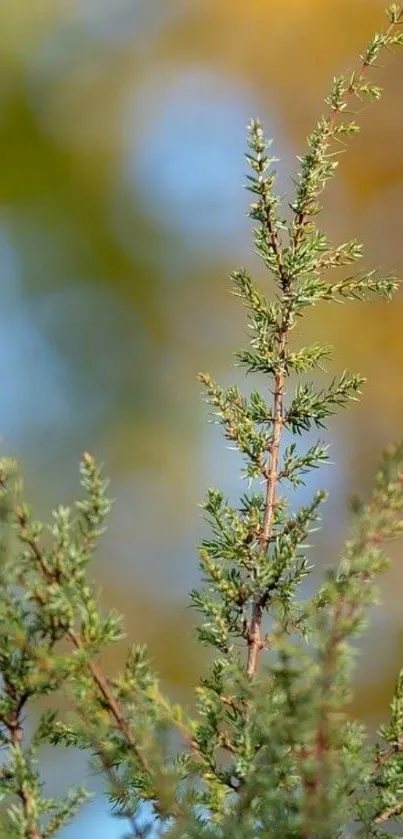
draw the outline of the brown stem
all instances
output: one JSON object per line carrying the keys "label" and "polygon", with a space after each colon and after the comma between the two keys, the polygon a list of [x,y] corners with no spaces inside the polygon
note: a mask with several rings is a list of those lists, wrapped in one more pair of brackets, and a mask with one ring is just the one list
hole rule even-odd
{"label": "brown stem", "polygon": [[[285,373],[282,363],[290,324],[287,310],[284,307],[278,328],[277,337],[279,367],[275,375],[275,384],[273,414],[273,430],[268,450],[269,457],[267,466],[266,495],[262,529],[259,540],[263,550],[267,553],[273,530],[273,526],[277,487],[279,476],[279,458],[281,435],[283,424],[283,417],[285,382]],[[257,671],[259,655],[264,645],[262,641],[262,623],[264,606],[267,600],[268,592],[264,589],[254,600],[252,607],[252,614],[247,633],[248,650],[247,655],[247,674],[252,677]],[[279,280],[284,297],[289,291],[290,282],[284,269],[281,245],[275,225],[273,221],[271,208],[269,203],[265,203],[264,208],[266,235],[276,261]]]}
{"label": "brown stem", "polygon": [[[272,533],[278,480],[278,469],[281,434],[283,423],[283,408],[285,375],[282,369],[275,375],[274,417],[272,441],[270,447],[265,506],[262,531],[260,541],[263,549],[267,551]],[[252,606],[252,615],[248,631],[248,643],[247,672],[250,677],[257,672],[259,654],[262,648],[262,628],[263,611],[267,597],[267,593],[265,589],[255,599]],[[281,337],[280,348],[283,353],[285,345],[286,332],[284,331]]]}
{"label": "brown stem", "polygon": [[403,802],[398,802],[398,803],[386,809],[378,814],[374,819],[374,824],[380,824],[390,820],[402,814],[403,808]]}
{"label": "brown stem", "polygon": [[[24,732],[21,717],[21,712],[27,698],[27,696],[21,697],[17,697],[14,687],[5,681],[5,689],[10,699],[14,701],[15,705],[14,710],[11,716],[3,721],[9,732],[11,744],[16,748],[21,748]],[[32,814],[34,810],[34,800],[28,779],[21,782],[17,792],[18,797],[20,800],[27,826],[25,834],[26,839],[43,839],[37,823]]]}
{"label": "brown stem", "polygon": [[[134,737],[130,726],[126,720],[120,705],[115,696],[107,680],[98,664],[88,657],[87,664],[94,682],[111,713],[119,729],[126,739],[136,756],[143,769],[146,773],[151,774],[151,770],[145,757]],[[75,648],[81,651],[86,650],[81,637],[72,629],[68,629],[67,635]]]}

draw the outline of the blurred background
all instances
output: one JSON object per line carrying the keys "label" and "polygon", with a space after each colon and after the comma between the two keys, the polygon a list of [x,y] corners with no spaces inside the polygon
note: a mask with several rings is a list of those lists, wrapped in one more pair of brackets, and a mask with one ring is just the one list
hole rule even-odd
{"label": "blurred background", "polygon": [[[0,429],[4,450],[21,458],[28,496],[44,517],[57,502],[70,502],[78,492],[78,462],[87,448],[105,463],[116,504],[92,574],[107,603],[125,614],[129,640],[146,641],[167,691],[187,702],[204,662],[191,634],[194,616],[188,607],[187,591],[199,581],[196,545],[204,530],[199,505],[207,485],[220,485],[234,501],[242,489],[237,456],[227,448],[216,427],[208,426],[196,372],[207,369],[223,385],[234,379],[231,353],[245,341],[244,311],[229,293],[228,271],[244,263],[263,284],[268,282],[253,253],[248,218],[244,159],[246,123],[259,115],[280,159],[277,189],[287,196],[305,136],[319,115],[333,75],[352,67],[370,35],[384,24],[382,0],[299,0],[72,0],[0,0],[0,374]],[[360,404],[330,423],[333,465],[316,472],[292,503],[300,504],[320,485],[332,488],[324,515],[324,534],[317,534],[314,556],[320,571],[336,560],[347,532],[346,494],[368,490],[382,446],[403,432],[403,293],[391,303],[315,307],[300,329],[300,341],[331,340],[336,348],[329,374],[348,369],[370,376]],[[365,245],[365,265],[403,274],[402,219],[403,181],[403,56],[385,56],[375,78],[386,90],[383,100],[360,114],[361,133],[341,160],[339,176],[326,195],[323,224],[336,244],[357,235]],[[373,725],[384,716],[396,674],[403,661],[402,550],[394,549],[392,569],[382,583],[383,608],[373,616],[371,631],[361,645],[354,712]],[[122,836],[123,826],[109,817],[107,804],[100,794],[63,836],[68,839],[91,835],[106,839]],[[60,793],[80,775],[99,793],[80,756],[44,755],[50,792]],[[112,670],[123,657],[124,647],[106,663]]]}

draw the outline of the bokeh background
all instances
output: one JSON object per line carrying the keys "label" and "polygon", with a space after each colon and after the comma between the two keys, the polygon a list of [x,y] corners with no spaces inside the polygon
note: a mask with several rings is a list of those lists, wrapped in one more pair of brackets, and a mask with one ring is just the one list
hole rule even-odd
{"label": "bokeh background", "polygon": [[[92,573],[107,603],[125,613],[128,639],[146,641],[166,689],[187,702],[204,663],[192,637],[193,613],[188,609],[187,592],[198,580],[196,544],[204,530],[199,505],[207,485],[221,485],[234,500],[240,491],[237,456],[227,450],[216,427],[208,425],[196,373],[208,369],[222,384],[231,381],[232,351],[243,342],[245,326],[243,310],[229,293],[228,271],[244,263],[266,284],[251,244],[244,179],[245,127],[251,116],[260,116],[279,156],[279,191],[289,196],[290,178],[334,73],[352,67],[369,36],[383,24],[383,1],[376,0],[132,0],[0,0],[0,429],[4,450],[21,458],[28,495],[42,516],[57,502],[70,502],[78,489],[78,457],[87,448],[105,462],[117,503]],[[403,433],[403,298],[400,292],[392,303],[316,307],[300,328],[301,340],[331,340],[336,347],[329,374],[348,368],[370,376],[360,404],[330,423],[333,464],[314,474],[295,504],[322,484],[332,489],[324,516],[325,532],[317,535],[314,555],[320,569],[336,560],[347,531],[346,494],[368,489],[382,445]],[[365,265],[403,274],[403,56],[385,56],[376,78],[386,89],[384,100],[361,113],[362,134],[354,139],[325,201],[324,223],[335,243],[357,235],[365,245]],[[403,546],[395,547],[392,567],[382,584],[383,608],[373,616],[371,632],[361,646],[354,711],[373,725],[385,714],[394,679],[403,659]],[[99,793],[64,839],[93,835],[105,839],[122,836],[123,824],[111,820],[98,782],[90,778],[80,756],[44,755],[48,790],[59,793],[80,775]],[[114,650],[105,665],[112,670],[123,657]]]}

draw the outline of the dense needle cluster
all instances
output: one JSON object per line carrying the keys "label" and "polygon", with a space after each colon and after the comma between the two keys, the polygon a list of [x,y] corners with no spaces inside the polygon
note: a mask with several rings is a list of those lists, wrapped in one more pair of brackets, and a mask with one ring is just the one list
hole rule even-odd
{"label": "dense needle cluster", "polygon": [[[197,688],[197,712],[193,716],[165,696],[141,646],[129,649],[124,671],[107,680],[98,661],[104,647],[123,638],[121,616],[103,612],[87,573],[110,508],[105,478],[91,456],[85,453],[80,467],[84,496],[73,508],[57,507],[49,526],[36,521],[24,501],[16,462],[6,457],[0,461],[0,746],[1,837],[43,839],[60,835],[87,795],[83,789],[69,790],[61,802],[48,798],[41,782],[39,756],[44,743],[87,750],[95,770],[103,772],[117,813],[128,820],[131,836],[165,835],[211,839],[323,839],[382,836],[403,814],[403,675],[399,674],[389,716],[375,743],[346,713],[351,694],[352,643],[364,626],[368,607],[376,601],[376,577],[388,565],[384,545],[403,531],[403,442],[385,450],[369,501],[351,501],[352,530],[338,567],[329,571],[315,595],[303,598],[299,584],[312,571],[306,539],[316,527],[326,492],[319,492],[296,513],[287,507],[287,487],[303,484],[306,473],[327,461],[328,447],[321,441],[304,446],[304,434],[323,428],[330,415],[358,397],[364,377],[346,372],[320,390],[308,378],[331,355],[329,346],[296,347],[291,331],[311,306],[329,301],[364,300],[375,293],[388,300],[398,287],[395,278],[351,269],[361,258],[361,245],[355,239],[335,247],[319,227],[320,195],[335,174],[346,140],[360,129],[351,115],[354,104],[380,98],[381,90],[367,78],[381,51],[403,44],[403,10],[395,3],[388,10],[388,30],[373,37],[352,75],[335,77],[326,105],[327,109],[308,138],[287,215],[275,190],[274,158],[258,120],[249,123],[247,164],[255,247],[277,291],[271,300],[243,267],[232,274],[234,291],[247,309],[250,341],[236,353],[236,364],[268,383],[246,396],[236,387],[221,388],[208,374],[201,375],[209,403],[228,440],[243,454],[249,489],[233,507],[218,489],[209,490],[203,507],[211,528],[199,551],[204,588],[191,592],[191,601],[202,617],[197,629],[199,642],[213,649],[212,663]],[[64,712],[43,711],[33,732],[26,715],[44,695],[63,699]]]}

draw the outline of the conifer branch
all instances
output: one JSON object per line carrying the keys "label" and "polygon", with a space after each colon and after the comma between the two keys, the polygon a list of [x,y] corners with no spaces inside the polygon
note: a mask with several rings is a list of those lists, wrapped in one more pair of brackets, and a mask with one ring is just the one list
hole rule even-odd
{"label": "conifer branch", "polygon": [[[347,124],[343,124],[337,128],[336,121],[347,110],[349,99],[356,98],[379,99],[382,93],[381,88],[365,82],[365,76],[369,67],[376,66],[375,62],[383,49],[389,49],[394,45],[401,45],[403,41],[401,32],[394,33],[403,20],[403,13],[400,5],[393,4],[387,10],[389,25],[383,33],[374,36],[361,56],[359,66],[352,74],[348,82],[344,76],[335,77],[331,93],[325,102],[330,106],[327,115],[322,117],[317,127],[307,140],[310,150],[301,160],[302,170],[296,193],[296,201],[292,208],[295,214],[295,218],[291,240],[292,248],[295,254],[304,235],[304,228],[309,218],[317,213],[320,209],[315,200],[323,190],[327,182],[335,173],[337,163],[330,160],[329,145],[332,140],[340,140],[345,135],[353,134],[360,130],[354,120]],[[324,260],[318,266],[328,267],[328,263]]]}
{"label": "conifer branch", "polygon": [[[50,526],[36,521],[23,499],[16,463],[0,458],[0,746],[8,752],[0,773],[0,794],[6,801],[7,839],[50,839],[56,837],[86,797],[83,790],[71,790],[62,802],[44,797],[36,757],[42,743],[86,749],[107,778],[111,803],[130,823],[134,836],[145,836],[136,819],[146,801],[152,809],[151,828],[171,839],[328,839],[354,837],[379,839],[392,820],[403,821],[403,670],[398,677],[387,724],[381,727],[375,747],[369,741],[364,727],[348,718],[346,709],[351,693],[352,644],[364,627],[368,609],[376,600],[376,578],[388,566],[385,544],[403,533],[403,442],[385,451],[369,503],[352,499],[353,528],[338,568],[328,572],[316,595],[302,601],[299,586],[313,568],[308,559],[309,535],[317,529],[325,491],[318,492],[293,513],[281,488],[303,486],[307,474],[328,460],[328,446],[319,440],[297,449],[296,440],[314,429],[323,428],[335,411],[358,399],[364,377],[346,372],[322,389],[298,377],[324,367],[332,348],[320,345],[291,347],[290,332],[309,307],[322,303],[365,300],[375,294],[388,301],[398,286],[394,277],[372,271],[354,273],[332,282],[332,271],[356,264],[363,251],[356,239],[334,246],[318,226],[319,196],[337,169],[335,146],[359,130],[356,121],[341,122],[351,99],[379,99],[382,89],[366,81],[368,67],[375,66],[381,50],[403,44],[403,8],[394,3],[387,11],[390,27],[372,39],[354,74],[334,78],[327,111],[308,138],[308,152],[301,157],[290,221],[283,219],[270,148],[258,119],[248,127],[248,179],[256,250],[275,285],[276,295],[271,301],[243,267],[231,274],[235,292],[247,309],[250,344],[236,353],[236,363],[248,373],[267,376],[271,400],[255,390],[246,398],[237,386],[222,388],[207,374],[199,375],[225,436],[243,455],[249,487],[235,507],[217,489],[209,489],[203,506],[211,528],[199,551],[204,588],[191,592],[191,601],[203,616],[197,639],[215,650],[216,657],[196,688],[197,708],[193,717],[164,696],[142,645],[130,647],[123,670],[114,678],[107,678],[99,660],[105,647],[122,639],[121,617],[111,611],[104,614],[87,572],[111,506],[101,469],[87,452],[81,462],[81,482],[85,496],[72,508],[56,507]],[[44,712],[29,742],[23,717],[32,702],[47,694],[69,699],[66,713]],[[270,632],[263,633],[265,616],[271,617]],[[263,492],[252,489],[254,480],[263,485]],[[291,393],[288,382],[298,378]]]}
{"label": "conifer branch", "polygon": [[[113,717],[118,728],[122,733],[143,769],[145,773],[150,774],[150,769],[147,764],[147,759],[138,744],[119,704],[104,674],[99,666],[87,652],[87,646],[83,638],[71,625],[67,625],[65,635],[77,651],[83,654],[83,659],[99,692],[100,696]],[[28,527],[29,523],[24,509],[17,504],[12,511],[18,527],[18,536],[22,543],[27,546],[44,579],[50,590],[54,590],[60,588],[62,582],[60,573],[57,568],[51,570],[39,545],[38,539],[30,534]],[[84,467],[88,470],[90,478],[99,480],[99,473],[92,456],[86,453],[83,459]],[[41,607],[45,607],[47,603],[46,596],[36,591],[34,596]],[[84,543],[87,550],[92,544],[93,533],[89,531],[85,535]]]}
{"label": "conifer branch", "polygon": [[[31,780],[29,770],[23,750],[24,730],[22,716],[23,709],[29,698],[29,691],[19,695],[16,686],[3,675],[5,696],[9,699],[9,713],[2,721],[5,728],[9,734],[9,740],[13,756],[13,760],[16,770],[16,793],[21,803],[23,820],[25,823],[26,839],[44,839],[37,822],[36,811],[36,802],[37,790]],[[6,779],[8,772],[12,778],[12,770],[6,770],[3,776]]]}

